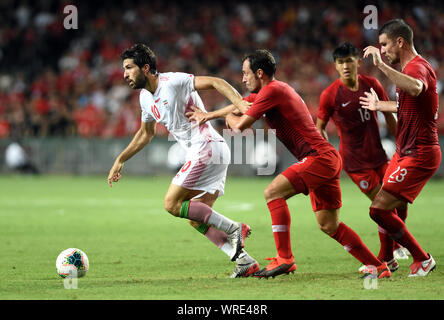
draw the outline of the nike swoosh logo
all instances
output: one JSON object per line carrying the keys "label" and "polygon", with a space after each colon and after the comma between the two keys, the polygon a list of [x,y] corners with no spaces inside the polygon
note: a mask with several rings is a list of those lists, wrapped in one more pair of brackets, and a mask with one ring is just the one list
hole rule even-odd
{"label": "nike swoosh logo", "polygon": [[342,107],[346,107],[351,101],[349,101],[345,103],[340,104],[342,105]]}
{"label": "nike swoosh logo", "polygon": [[431,258],[427,266],[426,267],[425,269],[423,266],[421,266],[424,271],[427,272],[429,271],[427,271],[432,263],[432,259]]}

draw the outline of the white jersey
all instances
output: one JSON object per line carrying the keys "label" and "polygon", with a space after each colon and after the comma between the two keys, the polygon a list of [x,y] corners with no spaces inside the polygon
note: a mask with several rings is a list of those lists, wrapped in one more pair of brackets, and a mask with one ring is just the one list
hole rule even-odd
{"label": "white jersey", "polygon": [[154,121],[163,124],[179,143],[187,152],[200,150],[207,142],[214,141],[225,141],[208,121],[199,127],[189,121],[185,113],[192,111],[191,106],[195,106],[204,111],[205,109],[202,100],[194,88],[194,75],[183,73],[169,72],[171,73],[159,73],[159,79],[158,86],[154,94],[143,88],[140,93],[140,103],[142,111],[141,122],[149,122]]}

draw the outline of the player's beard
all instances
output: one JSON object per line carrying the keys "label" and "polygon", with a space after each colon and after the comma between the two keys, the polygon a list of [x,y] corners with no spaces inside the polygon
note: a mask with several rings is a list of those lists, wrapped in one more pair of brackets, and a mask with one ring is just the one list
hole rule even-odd
{"label": "player's beard", "polygon": [[148,80],[146,76],[141,73],[136,77],[136,79],[134,81],[134,86],[131,88],[136,89],[140,89],[145,88],[146,85]]}
{"label": "player's beard", "polygon": [[261,88],[259,84],[259,78],[256,74],[255,77],[256,82],[255,84],[256,86],[254,87],[250,85],[250,89],[248,90],[252,93],[257,93],[259,92]]}
{"label": "player's beard", "polygon": [[399,56],[394,55],[391,57],[390,57],[386,55],[386,59],[388,60],[391,65],[395,65],[399,63],[400,61],[400,60]]}

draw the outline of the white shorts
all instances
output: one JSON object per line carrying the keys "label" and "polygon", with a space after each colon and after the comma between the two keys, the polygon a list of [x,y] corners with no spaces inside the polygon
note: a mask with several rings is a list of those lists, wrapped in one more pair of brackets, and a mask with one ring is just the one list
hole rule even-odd
{"label": "white shorts", "polygon": [[218,197],[224,195],[224,190],[228,166],[228,165],[231,160],[231,153],[229,148],[225,141],[213,141],[205,143],[197,152],[189,152],[186,157],[184,164],[173,179],[171,183],[187,189],[194,190],[201,190],[208,193],[213,194],[217,191],[219,191]]}

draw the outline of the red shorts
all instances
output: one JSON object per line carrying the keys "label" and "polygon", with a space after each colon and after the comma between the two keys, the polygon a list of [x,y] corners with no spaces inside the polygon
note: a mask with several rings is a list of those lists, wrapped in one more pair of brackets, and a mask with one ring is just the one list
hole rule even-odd
{"label": "red shorts", "polygon": [[299,162],[294,164],[281,173],[288,179],[295,189],[296,193],[310,194],[310,197],[313,210],[316,212],[323,209],[336,209],[342,207],[341,196],[341,191],[339,181],[340,173],[342,169],[342,161],[340,155],[335,149],[322,154],[313,156],[308,156],[304,158]]}
{"label": "red shorts", "polygon": [[433,175],[437,170],[441,161],[441,151],[439,146],[436,146],[427,150],[427,152],[419,154],[415,156],[407,156],[401,157],[396,152],[387,169],[385,176],[384,176],[382,189],[391,194],[400,200],[406,201],[412,204],[426,183]]}
{"label": "red shorts", "polygon": [[388,166],[388,161],[382,165],[376,168],[372,169],[367,169],[359,171],[351,172],[347,172],[348,175],[364,194],[368,194],[376,187],[380,184],[382,185],[383,178],[385,174],[386,170]]}

